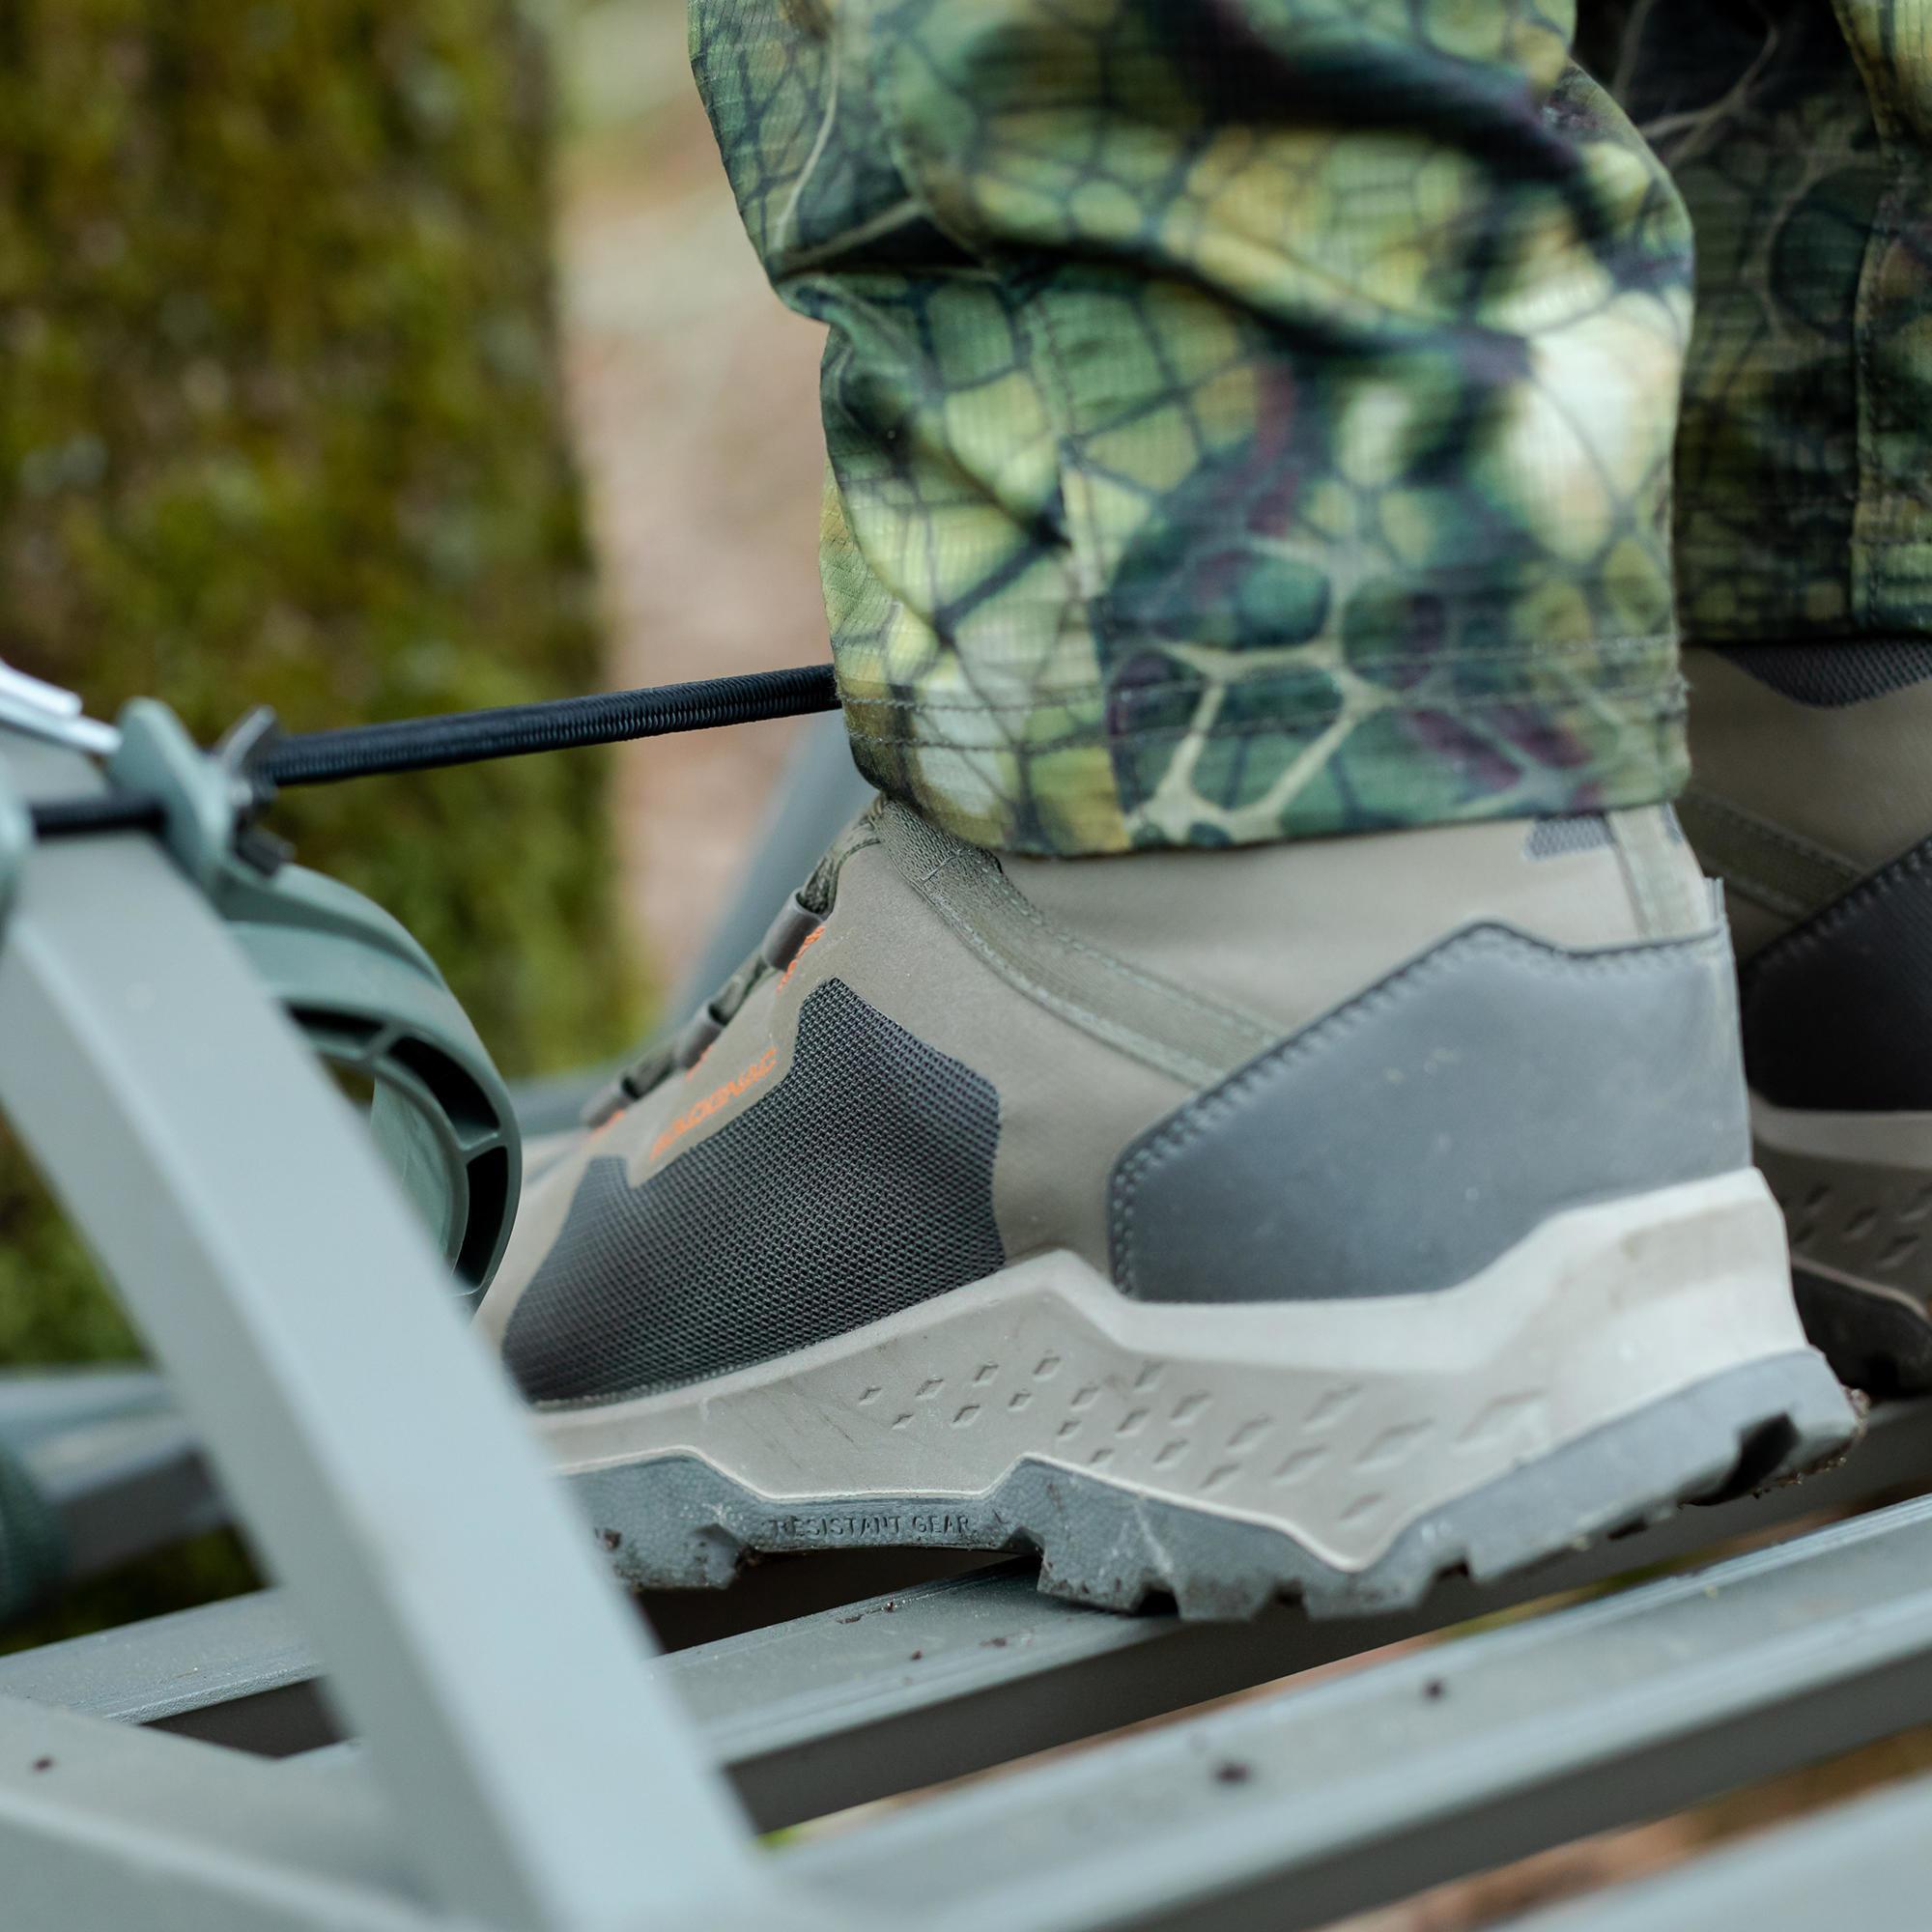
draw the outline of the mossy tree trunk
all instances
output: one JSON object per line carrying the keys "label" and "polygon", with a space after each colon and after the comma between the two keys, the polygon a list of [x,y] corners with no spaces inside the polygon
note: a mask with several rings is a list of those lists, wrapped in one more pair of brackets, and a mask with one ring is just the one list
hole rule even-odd
{"label": "mossy tree trunk", "polygon": [[[259,700],[300,728],[587,691],[599,682],[582,528],[559,406],[548,248],[547,101],[540,50],[514,0],[0,0],[0,656],[81,690],[99,714],[137,692],[163,695],[206,737]],[[576,754],[294,795],[276,818],[305,859],[373,894],[434,952],[509,1071],[588,1058],[619,1044],[629,1022],[601,759]],[[0,1170],[0,1360],[115,1350],[122,1338],[10,1158]]]}

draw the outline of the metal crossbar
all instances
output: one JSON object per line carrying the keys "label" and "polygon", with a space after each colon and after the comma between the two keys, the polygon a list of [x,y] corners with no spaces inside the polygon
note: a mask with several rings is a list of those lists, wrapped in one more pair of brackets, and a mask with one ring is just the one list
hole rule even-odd
{"label": "metal crossbar", "polygon": [[[859,1833],[783,1855],[780,1869],[852,1923],[915,1910],[937,1925],[1089,1926],[1236,1923],[1309,1925],[1575,1834],[1642,1818],[1932,1716],[1932,1501],[1918,1501],[1696,1574],[1373,1666],[1346,1679],[1242,1704],[924,1804]],[[668,1662],[670,1679],[685,1690],[714,1750],[724,1757],[862,1730],[842,1693],[866,1672],[838,1673],[828,1629],[852,1629],[834,1613],[773,1633],[765,1646],[739,1637]],[[45,1752],[91,1750],[100,1723],[67,1712],[23,1724],[13,1696],[0,1699],[0,1736]],[[930,1591],[928,1606],[874,1605],[856,1627],[912,1612],[908,1633],[930,1636],[947,1598],[983,1591],[974,1614],[1012,1635],[1011,1605],[978,1582]],[[368,1785],[361,1757],[318,1752],[301,1792],[352,1793]],[[760,1678],[761,1650],[809,1656],[815,1647],[824,1687],[817,1699],[787,1671],[784,1691]],[[174,1774],[224,1793],[248,1761],[223,1750]],[[276,1834],[288,1821],[252,1801],[239,1815]],[[375,1823],[364,1821],[357,1858],[371,1861]],[[323,1815],[354,1815],[353,1800],[338,1795]],[[882,1672],[866,1686],[874,1700],[891,1690]],[[1069,1619],[1117,1629],[1109,1620],[1068,1610]]]}
{"label": "metal crossbar", "polygon": [[53,1578],[20,1578],[21,1591],[38,1582],[78,1579],[101,1574],[143,1554],[225,1523],[227,1508],[210,1482],[196,1429],[170,1404],[159,1378],[141,1372],[94,1372],[58,1376],[0,1375],[0,1454],[9,1457],[57,1528],[56,1548],[48,1552]]}

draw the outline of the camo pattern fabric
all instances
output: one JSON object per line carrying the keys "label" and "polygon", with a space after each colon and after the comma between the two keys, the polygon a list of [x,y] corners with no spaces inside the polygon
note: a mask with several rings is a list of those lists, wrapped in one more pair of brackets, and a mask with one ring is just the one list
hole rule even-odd
{"label": "camo pattern fabric", "polygon": [[782,298],[830,327],[822,387],[829,461],[822,576],[854,750],[870,779],[969,841],[1045,854],[1240,842],[1455,819],[1576,811],[1659,800],[1680,783],[1684,759],[1667,536],[1671,438],[1691,310],[1691,230],[1672,183],[1606,93],[1571,60],[1572,0],[691,0],[694,63],[752,239]]}
{"label": "camo pattern fabric", "polygon": [[1619,0],[1586,24],[1585,51],[1669,166],[1693,214],[1698,251],[1697,307],[1677,460],[1677,562],[1684,631],[1699,642],[1923,634],[1932,624],[1932,542],[1928,542],[1926,432],[1932,409],[1932,0]]}

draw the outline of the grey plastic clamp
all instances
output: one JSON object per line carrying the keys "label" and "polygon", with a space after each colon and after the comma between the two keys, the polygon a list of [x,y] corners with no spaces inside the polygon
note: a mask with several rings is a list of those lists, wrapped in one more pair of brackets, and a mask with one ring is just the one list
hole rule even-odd
{"label": "grey plastic clamp", "polygon": [[161,799],[167,850],[229,923],[254,969],[355,1098],[367,1100],[372,1131],[469,1297],[479,1297],[502,1257],[521,1183],[521,1139],[506,1084],[432,959],[398,922],[353,889],[300,867],[283,864],[246,825],[260,799],[247,768],[250,753],[273,727],[269,713],[252,714],[211,753],[202,752],[171,710],[152,699],[135,699],[120,715],[121,741],[106,769],[115,785]]}

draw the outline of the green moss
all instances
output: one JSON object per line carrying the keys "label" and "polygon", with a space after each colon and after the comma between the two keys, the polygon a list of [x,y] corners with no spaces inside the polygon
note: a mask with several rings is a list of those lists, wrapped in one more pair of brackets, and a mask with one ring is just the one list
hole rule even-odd
{"label": "green moss", "polygon": [[[136,692],[163,695],[206,737],[259,700],[300,728],[582,692],[600,682],[582,525],[559,409],[548,247],[547,107],[540,49],[512,0],[0,0],[0,656],[81,690],[103,716]],[[290,796],[276,818],[306,859],[374,895],[430,946],[508,1072],[587,1061],[622,1045],[637,1018],[614,916],[605,762],[582,753]],[[131,1341],[14,1156],[0,1154],[0,1362],[124,1353]]]}

